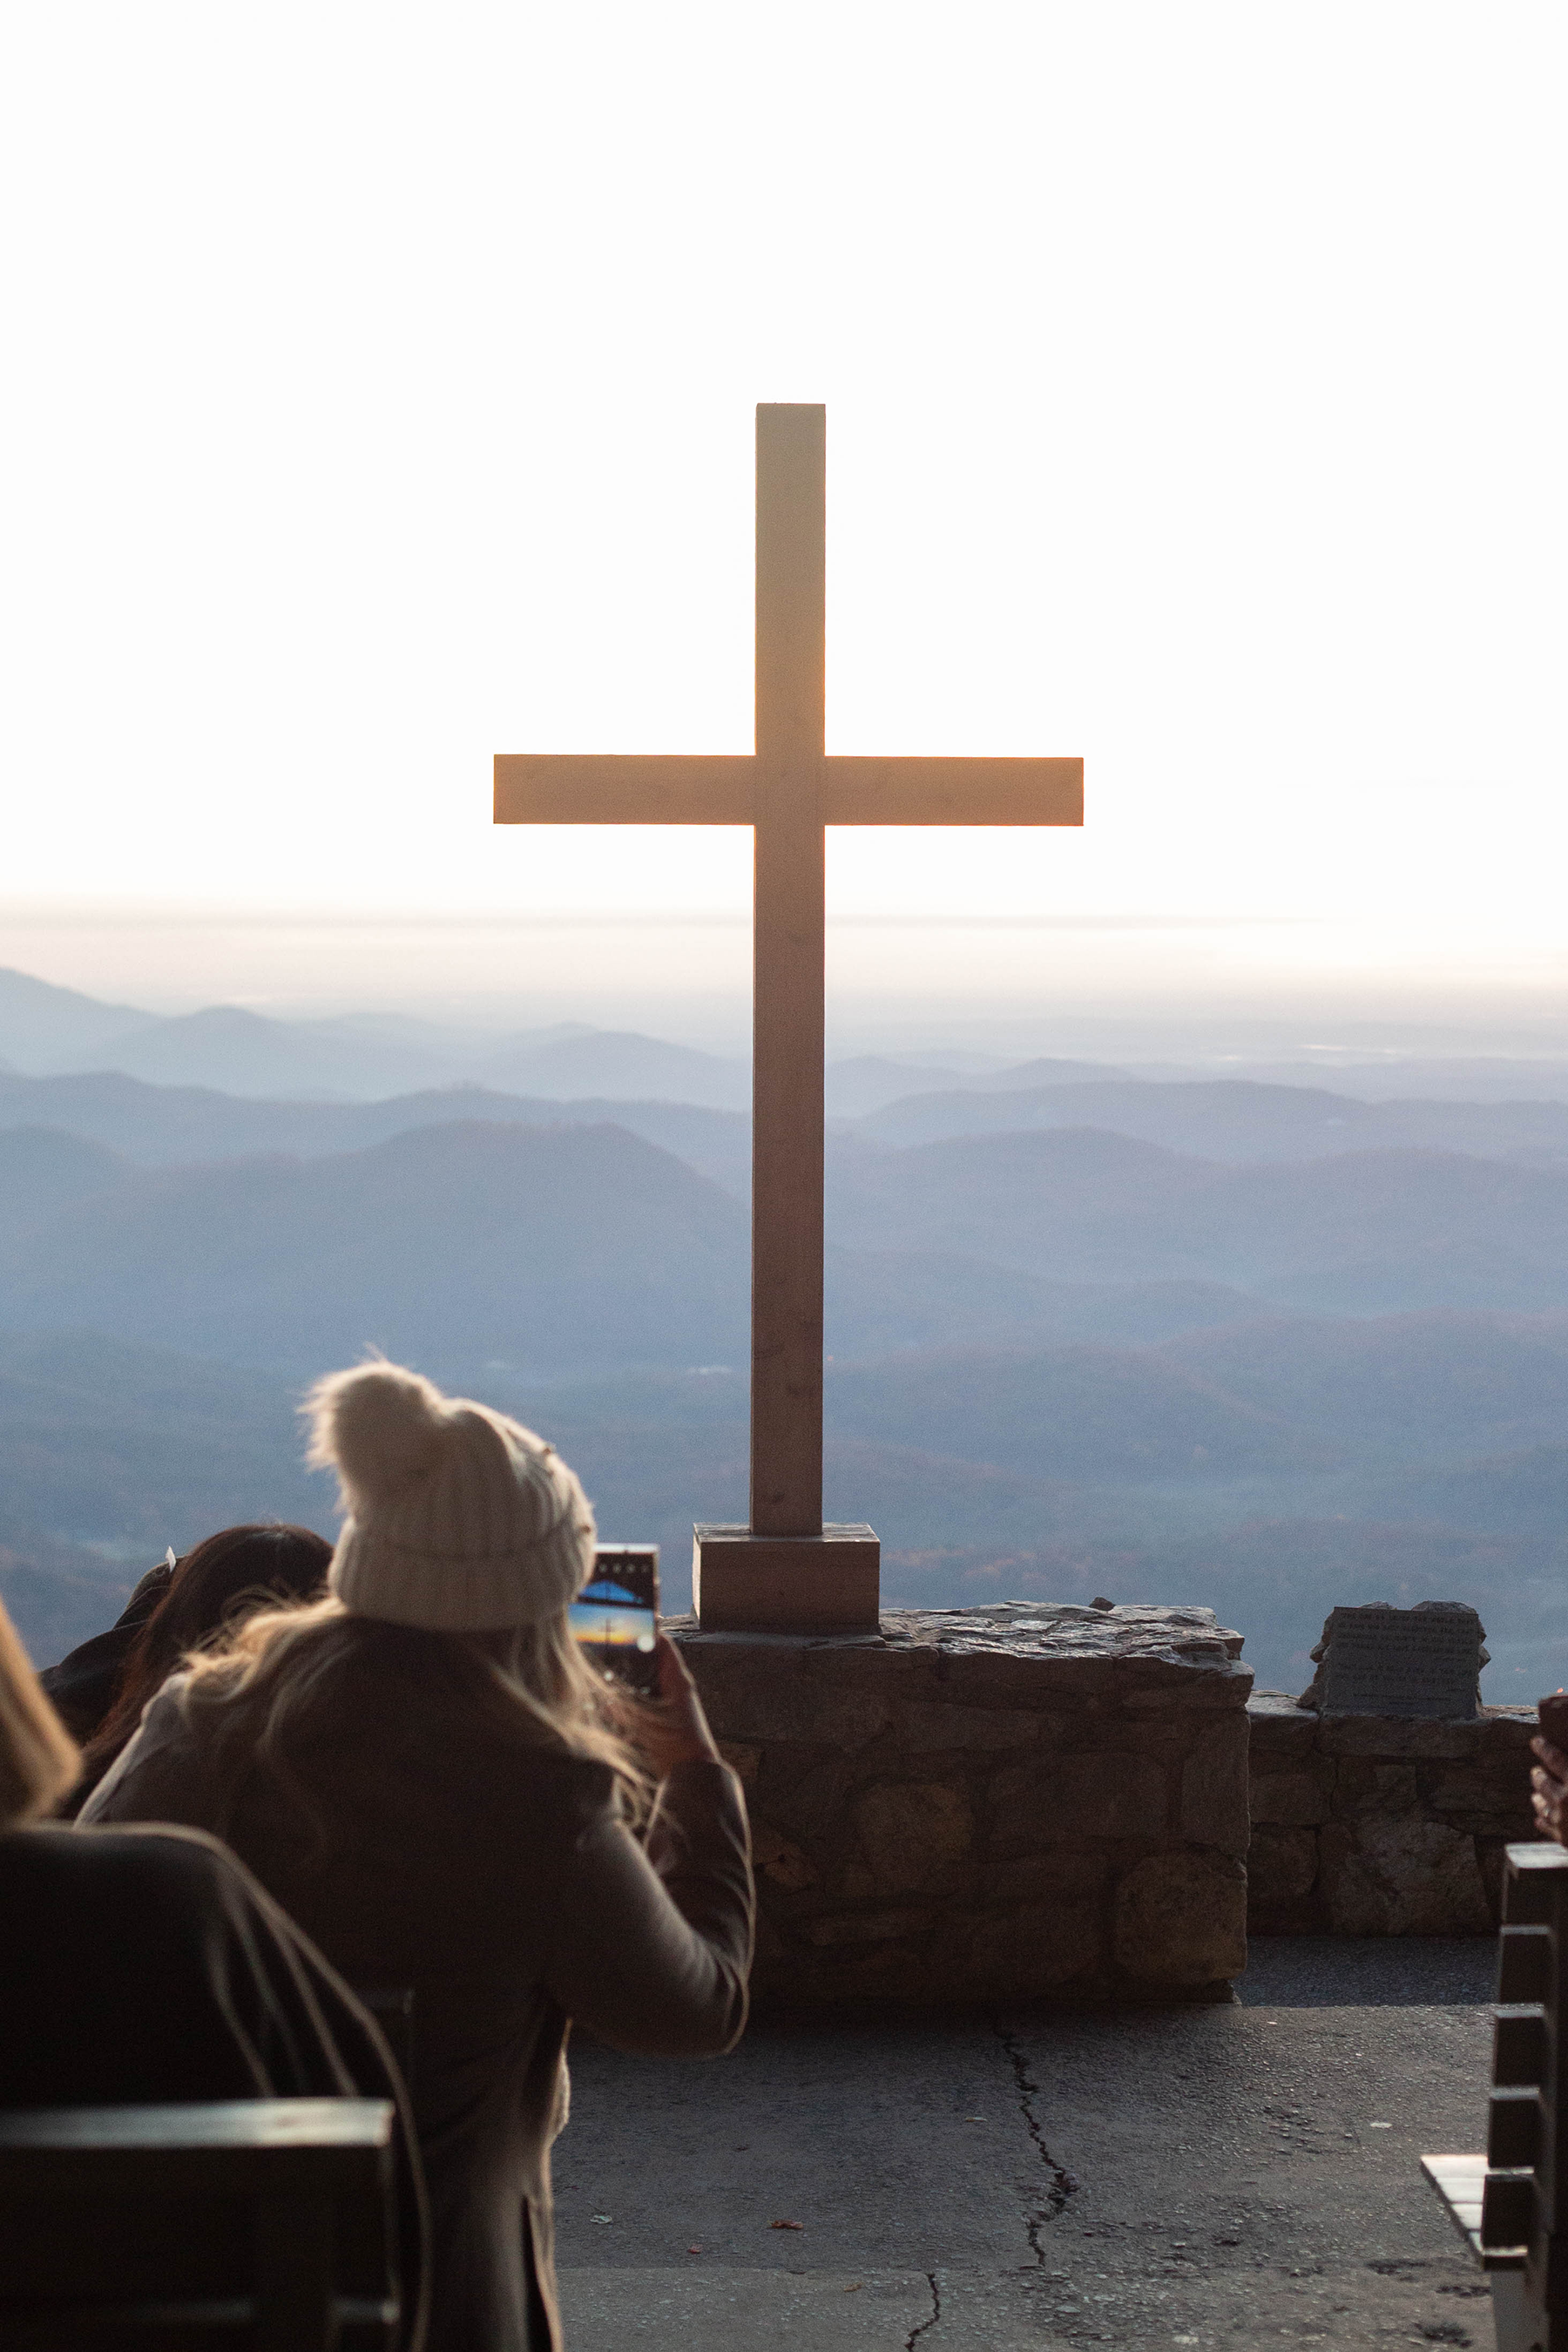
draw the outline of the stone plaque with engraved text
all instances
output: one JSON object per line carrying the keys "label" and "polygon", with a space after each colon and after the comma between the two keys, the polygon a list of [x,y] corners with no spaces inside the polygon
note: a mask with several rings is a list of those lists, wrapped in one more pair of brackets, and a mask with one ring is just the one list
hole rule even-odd
{"label": "stone plaque with engraved text", "polygon": [[1319,1663],[1314,1683],[1301,1702],[1322,1712],[1421,1718],[1473,1718],[1479,1710],[1479,1673],[1486,1659],[1483,1628],[1474,1609],[1459,1603],[1425,1602],[1408,1610],[1379,1605],[1334,1608],[1325,1624],[1322,1641],[1312,1654]]}

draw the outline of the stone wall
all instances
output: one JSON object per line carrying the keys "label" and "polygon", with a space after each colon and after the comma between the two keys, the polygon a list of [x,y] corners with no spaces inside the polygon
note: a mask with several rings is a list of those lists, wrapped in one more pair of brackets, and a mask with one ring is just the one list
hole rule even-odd
{"label": "stone wall", "polygon": [[1503,1846],[1535,1835],[1528,1777],[1536,1720],[1534,1708],[1486,1707],[1473,1723],[1312,1714],[1281,1693],[1258,1693],[1249,1705],[1251,1770],[1248,1924],[1258,1933],[1325,1932],[1351,1936],[1490,1934],[1499,1922]]}
{"label": "stone wall", "polygon": [[970,1612],[888,1612],[878,1633],[857,1637],[703,1633],[690,1618],[670,1622],[726,1754],[746,1784],[757,1859],[761,1919],[755,1987],[759,1996],[814,2006],[871,2000],[956,2004],[1034,1997],[1119,2001],[1225,1997],[1245,1961],[1249,1669],[1238,1663],[1241,1642],[1204,1610],[1006,1605]]}

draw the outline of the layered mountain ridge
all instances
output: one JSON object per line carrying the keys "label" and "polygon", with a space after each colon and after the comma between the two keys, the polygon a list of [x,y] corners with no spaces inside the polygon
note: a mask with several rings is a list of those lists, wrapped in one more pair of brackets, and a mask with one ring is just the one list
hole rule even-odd
{"label": "layered mountain ridge", "polygon": [[[1560,1602],[1568,1483],[1568,1102],[1363,1097],[1321,1084],[1119,1074],[1093,1065],[931,1066],[927,1056],[842,1064],[828,1153],[827,1511],[879,1527],[889,1598],[942,1603],[984,1594],[1204,1600],[1243,1625],[1265,1679],[1292,1681],[1328,1605],[1355,1599],[1473,1598],[1489,1622],[1498,1696],[1568,1680],[1568,1622]],[[38,1655],[92,1628],[140,1564],[229,1518],[276,1512],[332,1526],[330,1489],[300,1469],[294,1406],[308,1378],[376,1344],[545,1427],[585,1470],[606,1534],[658,1539],[679,1598],[693,1517],[744,1514],[748,1120],[731,1104],[618,1096],[652,1067],[639,1040],[568,1028],[522,1038],[514,1068],[554,1070],[556,1094],[447,1082],[366,1100],[285,1097],[90,1070],[0,1074],[0,1581]],[[109,1050],[145,1017],[81,999],[47,1006],[61,1053],[101,1014]],[[349,1043],[406,1057],[435,1050],[420,1024],[362,1019]],[[0,1051],[15,1046],[15,1000],[0,986]],[[704,1067],[668,1047],[666,1084]],[[596,1069],[602,1091],[565,1091]]]}

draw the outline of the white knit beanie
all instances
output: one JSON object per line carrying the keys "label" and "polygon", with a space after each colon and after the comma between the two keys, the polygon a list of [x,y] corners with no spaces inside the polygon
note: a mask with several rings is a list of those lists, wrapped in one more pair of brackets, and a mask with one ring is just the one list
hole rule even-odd
{"label": "white knit beanie", "polygon": [[381,1360],[321,1379],[305,1402],[311,1432],[309,1463],[337,1469],[345,1518],[330,1569],[329,1586],[353,1613],[435,1631],[475,1631],[531,1625],[565,1608],[592,1575],[595,1537],[593,1511],[575,1475],[549,1444],[523,1426],[483,1404],[446,1397],[430,1381],[410,1370]]}

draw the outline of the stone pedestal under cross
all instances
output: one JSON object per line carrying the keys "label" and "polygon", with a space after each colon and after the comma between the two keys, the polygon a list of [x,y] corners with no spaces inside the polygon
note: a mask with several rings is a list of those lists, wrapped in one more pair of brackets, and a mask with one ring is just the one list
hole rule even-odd
{"label": "stone pedestal under cross", "polygon": [[494,811],[497,823],[750,824],[754,834],[753,1133],[750,1527],[697,1527],[693,1602],[708,1630],[873,1630],[878,1622],[879,1544],[868,1526],[824,1527],[822,1514],[825,825],[1075,825],[1082,824],[1082,760],[830,757],[825,751],[826,409],[818,404],[760,404],[756,416],[755,754],[742,757],[497,755]]}

